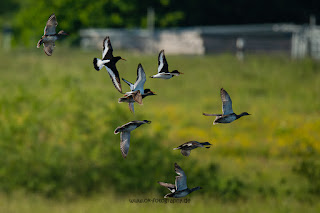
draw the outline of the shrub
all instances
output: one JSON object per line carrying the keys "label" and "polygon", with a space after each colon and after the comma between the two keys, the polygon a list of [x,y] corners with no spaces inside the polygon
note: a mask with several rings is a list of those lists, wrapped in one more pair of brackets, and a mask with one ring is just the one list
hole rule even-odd
{"label": "shrub", "polygon": [[311,159],[303,159],[298,165],[293,167],[293,171],[307,179],[309,184],[309,188],[310,192],[320,195],[320,163]]}

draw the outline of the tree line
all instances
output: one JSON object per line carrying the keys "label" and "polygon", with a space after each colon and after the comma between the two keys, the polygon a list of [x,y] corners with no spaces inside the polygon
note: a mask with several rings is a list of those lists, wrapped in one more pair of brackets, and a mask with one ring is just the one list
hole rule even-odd
{"label": "tree line", "polygon": [[155,27],[160,28],[164,27],[220,25],[237,24],[272,23],[285,22],[301,24],[309,22],[309,16],[312,14],[320,19],[320,1],[313,0],[307,1],[295,0],[270,0],[266,1],[246,0],[202,0],[198,1],[188,0],[110,0],[97,0],[93,1],[81,0],[5,0],[0,2],[0,25],[10,25],[14,31],[15,38],[28,46],[30,40],[35,40],[39,37],[38,32],[43,28],[48,17],[54,12],[57,16],[60,28],[68,32],[76,32],[82,28],[104,28],[108,27],[113,28],[145,28],[147,25],[147,12],[148,8],[154,8],[155,14]]}

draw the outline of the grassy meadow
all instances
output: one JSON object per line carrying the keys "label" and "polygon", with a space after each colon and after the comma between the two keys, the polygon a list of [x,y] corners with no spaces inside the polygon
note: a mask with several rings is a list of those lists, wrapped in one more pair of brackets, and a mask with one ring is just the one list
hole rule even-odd
{"label": "grassy meadow", "polygon": [[[320,212],[320,63],[311,59],[293,60],[283,55],[248,55],[242,63],[232,55],[181,56],[166,55],[170,69],[177,69],[185,74],[169,80],[147,79],[145,86],[158,95],[145,98],[142,105],[135,104],[135,115],[131,114],[126,103],[118,103],[121,94],[115,89],[105,69],[95,71],[92,64],[93,57],[101,57],[101,51],[84,51],[77,49],[63,49],[58,46],[51,57],[46,56],[42,50],[17,50],[0,53],[0,212],[47,212],[49,207],[51,212],[103,212],[106,208],[115,211],[119,209],[143,212],[165,210],[169,212],[213,211],[218,212]],[[187,174],[189,187],[200,186],[204,188],[187,196],[190,200],[189,204],[129,203],[130,198],[161,198],[169,191],[157,184],[157,181],[174,182],[174,162],[178,163]],[[142,64],[147,76],[157,73],[157,54],[145,55],[114,50],[114,55],[120,55],[128,61],[118,61],[117,67],[122,78],[135,82],[138,62]],[[222,86],[232,97],[234,111],[239,114],[244,111],[252,114],[227,125],[212,125],[214,117],[205,117],[202,113],[221,113],[220,90]],[[152,120],[151,125],[144,125],[132,132],[130,149],[126,160],[122,158],[119,145],[119,136],[112,133],[116,127],[133,120]],[[194,149],[188,158],[171,149],[189,140],[208,141],[213,144],[211,149]],[[130,88],[122,81],[123,92]]]}

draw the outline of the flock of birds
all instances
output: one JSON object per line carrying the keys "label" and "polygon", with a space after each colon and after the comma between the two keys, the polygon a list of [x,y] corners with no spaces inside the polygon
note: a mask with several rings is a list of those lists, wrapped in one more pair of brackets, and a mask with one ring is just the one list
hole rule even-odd
{"label": "flock of birds", "polygon": [[[115,64],[120,60],[126,60],[119,56],[114,57],[110,39],[107,35],[103,41],[102,59],[94,58],[93,63],[94,68],[98,71],[105,67],[116,89],[123,94],[119,74]],[[126,102],[128,103],[130,111],[134,114],[134,103],[142,104],[142,98],[156,94],[149,89],[144,89],[144,85],[146,81],[146,75],[141,64],[139,64],[137,70],[137,78],[134,84],[122,78],[123,81],[129,85],[130,91],[125,93],[118,101],[119,103]],[[179,198],[183,197],[194,191],[201,189],[201,187],[196,187],[191,189],[187,187],[187,181],[186,174],[176,162],[174,165],[175,171],[178,175],[175,179],[175,184],[161,182],[157,182],[162,186],[166,187],[170,192],[163,197],[165,198],[170,197]],[[56,33],[56,27],[58,24],[55,14],[52,14],[49,18],[44,29],[44,34],[38,42],[37,47],[38,49],[43,43],[45,55],[51,56],[55,45],[55,41],[67,34],[62,30]],[[228,93],[221,87],[220,93],[222,102],[222,114],[214,114],[202,113],[206,116],[217,116],[212,124],[225,123],[230,123],[250,113],[244,112],[239,115],[233,112],[231,99]],[[123,158],[126,158],[128,154],[130,143],[130,132],[144,124],[149,124],[152,122],[147,120],[139,121],[134,120],[116,128],[114,134],[120,133],[120,148]],[[158,73],[154,75],[150,76],[150,78],[170,79],[183,73],[176,70],[169,72],[168,65],[165,55],[164,50],[161,50],[158,57]],[[184,156],[189,156],[192,150],[201,147],[210,148],[211,143],[205,142],[189,141],[173,149],[176,150],[181,150],[181,154]]]}

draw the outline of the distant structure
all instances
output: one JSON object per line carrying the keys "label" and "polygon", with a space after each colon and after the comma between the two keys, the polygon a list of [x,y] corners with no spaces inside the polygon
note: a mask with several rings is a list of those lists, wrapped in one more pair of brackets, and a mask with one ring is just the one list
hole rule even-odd
{"label": "distant structure", "polygon": [[113,47],[119,49],[123,49],[141,52],[145,52],[158,53],[161,49],[165,49],[166,53],[173,54],[196,54],[200,55],[205,54],[205,50],[203,40],[199,31],[194,29],[184,29],[176,29],[154,30],[151,36],[150,34],[150,30],[142,29],[86,29],[80,30],[80,34],[81,40],[80,44],[82,48],[87,49],[97,48],[101,48],[99,44],[103,39],[104,36],[109,35],[112,40]]}
{"label": "distant structure", "polygon": [[239,61],[243,61],[244,59],[244,54],[245,44],[245,40],[241,37],[240,37],[236,39],[236,47],[237,51],[236,52],[236,56]]}
{"label": "distant structure", "polygon": [[81,47],[86,49],[89,48],[100,48],[100,43],[107,34],[113,39],[113,46],[118,49],[124,49],[142,52],[156,53],[164,48],[168,54],[193,54],[198,55],[229,52],[234,53],[243,59],[244,50],[249,53],[284,53],[290,55],[294,58],[301,58],[308,56],[313,58],[320,59],[320,27],[315,25],[315,21],[310,21],[310,25],[278,24],[245,25],[225,26],[197,27],[147,30],[143,29],[86,29],[80,30],[81,42]]}

